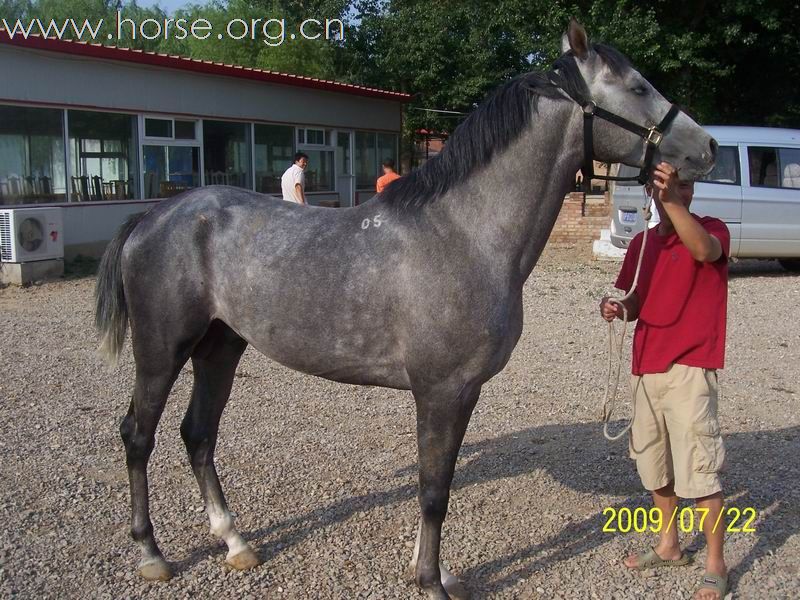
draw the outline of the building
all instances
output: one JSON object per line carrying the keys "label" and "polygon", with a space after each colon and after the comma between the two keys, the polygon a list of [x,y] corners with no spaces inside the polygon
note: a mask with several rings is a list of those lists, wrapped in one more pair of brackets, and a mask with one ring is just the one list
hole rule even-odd
{"label": "building", "polygon": [[382,160],[392,157],[398,165],[398,145],[402,122],[401,106],[411,98],[408,94],[281,73],[87,43],[33,37],[12,39],[0,33],[0,74],[4,83],[0,91],[0,205],[57,205],[63,207],[65,253],[67,260],[77,255],[98,256],[124,217],[187,189],[210,184],[226,184],[280,196],[280,176],[290,164],[294,151],[303,151],[311,157],[306,172],[308,199],[314,205],[350,207],[372,196]]}

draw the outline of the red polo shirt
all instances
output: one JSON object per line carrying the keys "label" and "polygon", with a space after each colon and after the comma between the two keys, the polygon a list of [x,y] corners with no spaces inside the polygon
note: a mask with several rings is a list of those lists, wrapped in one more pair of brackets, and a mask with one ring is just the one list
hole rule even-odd
{"label": "red polo shirt", "polygon": [[[649,231],[636,292],[640,300],[640,312],[634,335],[632,358],[632,371],[634,375],[665,372],[672,363],[717,370],[724,366],[727,302],[728,258],[730,247],[730,235],[726,225],[720,219],[691,215],[722,244],[723,255],[714,263],[703,263],[695,260],[676,233],[665,236],[657,234],[655,228]],[[643,236],[641,232],[631,241],[615,286],[627,292],[632,286]]]}

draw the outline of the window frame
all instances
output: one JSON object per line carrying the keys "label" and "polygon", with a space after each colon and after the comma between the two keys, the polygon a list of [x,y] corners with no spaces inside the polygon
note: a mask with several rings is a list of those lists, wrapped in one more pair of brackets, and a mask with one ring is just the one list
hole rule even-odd
{"label": "window frame", "polygon": [[[733,148],[736,154],[734,163],[736,174],[736,179],[734,182],[714,181],[701,179],[696,181],[697,184],[719,185],[740,187],[743,185],[741,169],[741,156],[739,144],[724,144],[720,143],[719,149],[726,148]],[[749,153],[748,155],[748,168],[749,166]]]}

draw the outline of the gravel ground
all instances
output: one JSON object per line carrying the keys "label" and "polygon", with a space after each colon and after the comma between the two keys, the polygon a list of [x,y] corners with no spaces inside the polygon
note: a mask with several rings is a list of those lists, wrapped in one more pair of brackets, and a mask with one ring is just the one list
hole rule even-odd
{"label": "gravel ground", "polygon": [[[224,566],[224,548],[211,535],[177,430],[190,393],[190,374],[184,369],[165,412],[150,467],[152,514],[159,542],[177,574],[168,584],[149,584],[134,575],[138,552],[128,535],[128,488],[118,424],[128,404],[134,370],[128,346],[119,370],[108,370],[95,355],[91,302],[93,279],[84,277],[0,293],[0,596],[33,598],[420,598],[403,574],[413,546],[417,516],[413,402],[410,393],[337,384],[292,372],[249,350],[243,359],[221,430],[216,462],[239,528],[266,561],[250,572],[232,572]],[[701,566],[641,573],[628,572],[618,564],[625,551],[648,547],[652,534],[602,533],[604,508],[649,506],[622,443],[606,443],[597,422],[606,358],[606,329],[595,312],[599,297],[608,290],[618,265],[592,262],[576,252],[549,250],[526,287],[526,329],[506,370],[485,386],[460,456],[444,537],[443,558],[478,598],[689,598],[702,572]],[[800,435],[800,280],[771,262],[742,261],[732,267],[727,369],[722,374],[721,418],[730,462],[725,482],[730,505],[757,509],[756,534],[731,533],[726,544],[735,598],[800,598],[800,494],[798,490]],[[685,536],[702,564],[704,550],[700,538]]]}

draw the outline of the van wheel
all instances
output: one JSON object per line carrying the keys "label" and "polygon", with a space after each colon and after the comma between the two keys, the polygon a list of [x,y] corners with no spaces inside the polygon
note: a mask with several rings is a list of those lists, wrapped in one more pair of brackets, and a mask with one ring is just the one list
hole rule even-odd
{"label": "van wheel", "polygon": [[796,258],[791,259],[779,259],[779,262],[785,270],[792,272],[800,272],[800,259]]}

